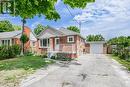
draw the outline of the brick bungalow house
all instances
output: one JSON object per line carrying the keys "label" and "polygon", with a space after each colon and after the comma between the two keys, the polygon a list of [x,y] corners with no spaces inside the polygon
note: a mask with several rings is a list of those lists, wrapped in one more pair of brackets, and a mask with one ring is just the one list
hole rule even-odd
{"label": "brick bungalow house", "polygon": [[[22,31],[20,30],[16,30],[18,31],[5,32],[1,32],[0,35],[0,45],[11,45],[16,44],[20,45],[21,44],[20,40],[21,34],[22,36]],[[26,27],[24,27],[24,34],[26,34],[28,36],[29,40],[25,45],[24,49],[26,50],[24,51],[30,51],[34,53],[36,52],[36,44],[37,38],[36,40],[35,33],[34,35],[30,28]]]}
{"label": "brick bungalow house", "polygon": [[85,50],[85,39],[78,33],[62,28],[60,29],[55,29],[51,27],[49,27],[49,28],[43,31],[39,34],[37,38],[38,38],[37,49],[38,54],[40,54],[49,53],[53,55],[55,53],[67,53],[69,57],[74,58],[78,57],[79,55],[83,54],[83,53]]}

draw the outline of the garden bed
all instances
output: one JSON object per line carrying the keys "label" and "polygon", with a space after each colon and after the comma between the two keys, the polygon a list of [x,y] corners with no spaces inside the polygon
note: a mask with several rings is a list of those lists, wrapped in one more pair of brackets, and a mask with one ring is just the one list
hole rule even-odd
{"label": "garden bed", "polygon": [[17,58],[4,60],[0,61],[0,77],[1,75],[0,80],[1,78],[0,83],[0,87],[19,87],[19,82],[23,79],[30,74],[34,73],[36,70],[46,66],[49,64],[51,64],[54,62],[52,61],[47,61],[44,59],[40,57],[32,56],[24,56],[26,57],[21,57]]}

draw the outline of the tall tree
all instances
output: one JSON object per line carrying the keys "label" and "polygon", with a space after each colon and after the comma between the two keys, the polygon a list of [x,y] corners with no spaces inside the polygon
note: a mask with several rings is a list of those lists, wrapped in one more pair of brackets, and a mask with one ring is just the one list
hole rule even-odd
{"label": "tall tree", "polygon": [[[26,23],[26,19],[29,18],[33,18],[34,16],[39,15],[39,16],[44,15],[46,19],[51,20],[55,20],[55,21],[61,18],[60,17],[60,16],[57,12],[55,8],[55,3],[56,5],[57,0],[12,0],[10,1],[15,1],[15,2],[14,6],[10,6],[12,7],[10,9],[12,13],[14,11],[13,7],[16,7],[15,8],[15,14],[12,16],[20,16],[22,19],[23,24],[22,31],[24,30],[24,24]],[[85,8],[87,4],[87,3],[96,1],[94,0],[79,0],[81,1],[77,0],[63,0],[64,3],[70,5],[70,7],[75,8],[75,7],[80,8]],[[23,35],[23,32],[22,33]]]}
{"label": "tall tree", "polygon": [[87,37],[86,35],[86,40],[89,41],[104,41],[106,39],[101,35],[88,35]]}
{"label": "tall tree", "polygon": [[12,25],[10,21],[6,20],[2,20],[4,21],[0,21],[0,32],[5,32],[14,31],[13,25]]}
{"label": "tall tree", "polygon": [[22,51],[24,54],[24,45],[29,39],[26,34],[23,34],[20,39],[20,40],[23,44],[22,45],[23,48]]}
{"label": "tall tree", "polygon": [[71,26],[67,27],[67,29],[75,32],[80,33],[80,29],[78,27],[74,26]]}
{"label": "tall tree", "polygon": [[48,26],[44,26],[40,24],[38,24],[34,30],[34,32],[36,35],[40,34],[40,32],[46,29],[47,27],[48,29]]}

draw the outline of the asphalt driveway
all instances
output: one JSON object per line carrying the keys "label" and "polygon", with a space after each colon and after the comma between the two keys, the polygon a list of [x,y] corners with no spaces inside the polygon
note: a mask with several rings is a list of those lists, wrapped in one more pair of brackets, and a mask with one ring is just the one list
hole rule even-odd
{"label": "asphalt driveway", "polygon": [[41,79],[25,87],[130,87],[130,74],[128,73],[124,70],[122,68],[118,63],[111,60],[111,59],[104,55],[85,55],[83,56],[82,56],[76,61],[71,62],[69,65],[62,66],[58,65],[56,66],[60,66],[60,67],[56,69],[52,72],[50,72]]}

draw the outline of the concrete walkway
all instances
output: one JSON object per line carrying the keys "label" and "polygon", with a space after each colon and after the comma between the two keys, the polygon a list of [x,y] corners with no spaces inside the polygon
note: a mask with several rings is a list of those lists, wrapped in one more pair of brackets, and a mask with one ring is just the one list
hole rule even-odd
{"label": "concrete walkway", "polygon": [[46,70],[41,71],[44,73],[39,72],[41,73],[40,74],[39,78],[40,76],[42,78],[38,79],[37,80],[38,76],[38,74],[35,75],[36,77],[33,82],[29,81],[26,82],[26,81],[21,84],[21,87],[130,87],[130,74],[125,70],[124,69],[121,65],[104,55],[100,55],[100,54],[98,55],[86,55],[82,56],[76,61],[71,62],[69,65],[64,66],[59,64],[60,65],[54,65]]}

